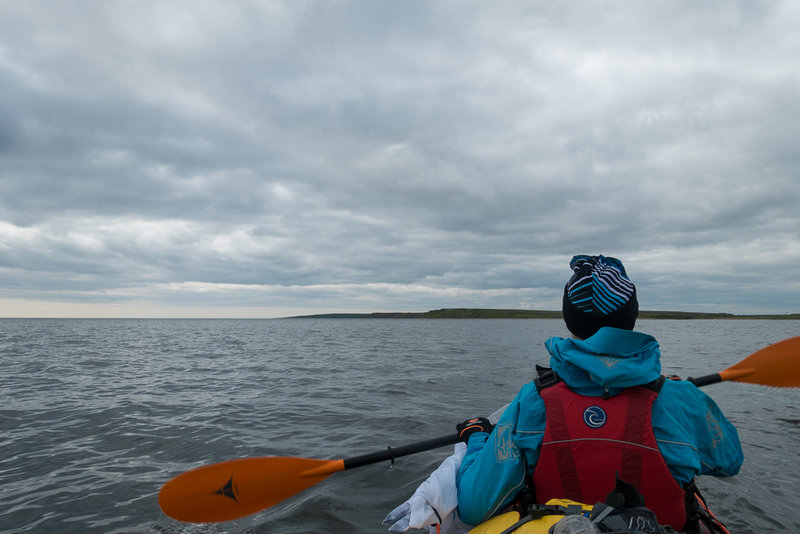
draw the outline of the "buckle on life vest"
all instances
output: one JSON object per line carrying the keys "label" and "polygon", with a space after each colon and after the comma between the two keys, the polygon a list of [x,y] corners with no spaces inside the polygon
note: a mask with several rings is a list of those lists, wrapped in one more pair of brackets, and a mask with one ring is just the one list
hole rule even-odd
{"label": "buckle on life vest", "polygon": [[560,378],[552,369],[540,366],[536,365],[537,376],[534,381],[537,391],[541,392],[545,388],[552,386],[560,382]]}

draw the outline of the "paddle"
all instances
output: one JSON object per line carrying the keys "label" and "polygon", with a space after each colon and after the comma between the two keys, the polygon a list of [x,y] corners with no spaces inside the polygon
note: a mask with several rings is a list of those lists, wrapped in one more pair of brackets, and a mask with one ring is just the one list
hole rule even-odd
{"label": "paddle", "polygon": [[255,513],[272,506],[320,482],[335,472],[389,460],[399,457],[434,449],[458,442],[459,436],[454,433],[445,436],[350,458],[331,460],[291,457],[258,457],[238,459],[204,466],[182,473],[165,484],[159,494],[159,504],[164,514],[181,521],[199,523],[226,521],[237,519]]}
{"label": "paddle", "polygon": [[776,387],[800,387],[800,337],[792,337],[768,346],[750,355],[738,363],[718,373],[695,378],[687,379],[699,387],[725,381],[734,381]]}
{"label": "paddle", "polygon": [[[166,483],[159,492],[159,504],[164,514],[181,521],[199,523],[229,521],[253,514],[276,504],[320,482],[332,474],[344,470],[380,462],[453,444],[460,440],[454,432],[441,437],[350,458],[330,460],[290,457],[260,457],[239,459],[204,466],[182,473]],[[736,364],[718,373],[688,380],[699,387],[724,381],[733,381],[780,387],[800,387],[800,337],[793,337],[763,348]]]}

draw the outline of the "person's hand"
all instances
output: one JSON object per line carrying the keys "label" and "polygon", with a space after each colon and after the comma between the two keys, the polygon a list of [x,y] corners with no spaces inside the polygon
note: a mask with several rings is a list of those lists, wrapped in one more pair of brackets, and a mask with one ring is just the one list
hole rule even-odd
{"label": "person's hand", "polygon": [[464,443],[468,443],[469,437],[473,434],[477,432],[491,433],[494,427],[488,419],[483,417],[476,418],[472,418],[460,423],[456,426],[459,437]]}

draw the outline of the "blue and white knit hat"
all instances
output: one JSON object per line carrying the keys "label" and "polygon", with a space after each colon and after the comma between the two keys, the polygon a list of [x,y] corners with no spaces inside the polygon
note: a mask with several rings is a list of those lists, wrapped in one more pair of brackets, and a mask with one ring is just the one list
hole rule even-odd
{"label": "blue and white knit hat", "polygon": [[563,317],[569,330],[576,336],[584,339],[590,337],[600,328],[606,326],[633,330],[638,313],[638,304],[635,285],[630,281],[620,260],[611,257],[579,255],[572,258],[570,268],[575,272],[566,284],[562,304]]}

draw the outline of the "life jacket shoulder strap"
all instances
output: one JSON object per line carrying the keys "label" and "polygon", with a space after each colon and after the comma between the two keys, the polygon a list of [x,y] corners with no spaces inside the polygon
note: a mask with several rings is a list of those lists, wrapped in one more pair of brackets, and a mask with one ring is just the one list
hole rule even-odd
{"label": "life jacket shoulder strap", "polygon": [[666,379],[665,375],[661,375],[655,380],[649,383],[641,385],[644,387],[653,391],[657,394],[660,392]]}
{"label": "life jacket shoulder strap", "polygon": [[561,378],[550,368],[541,366],[537,364],[536,366],[537,376],[534,380],[536,388],[539,393],[546,388],[555,385],[561,381]]}

